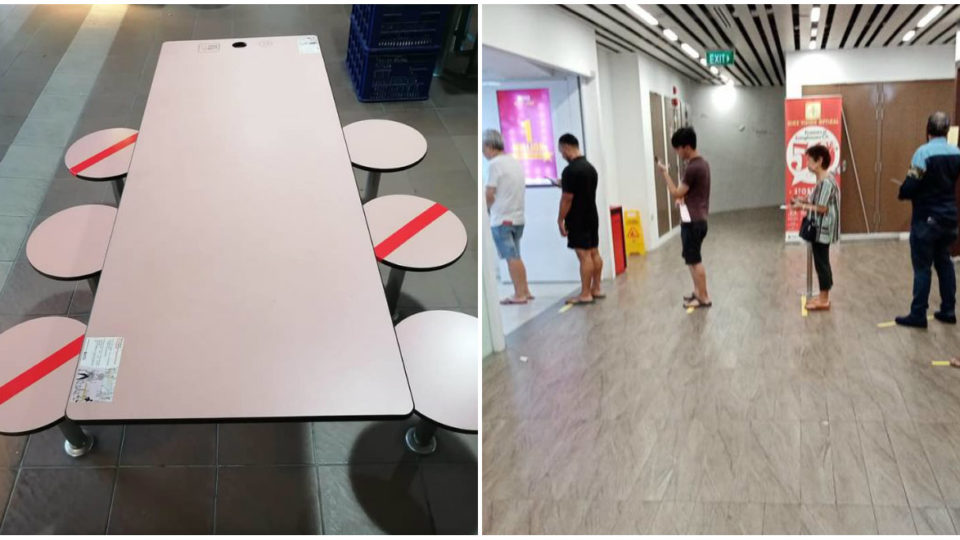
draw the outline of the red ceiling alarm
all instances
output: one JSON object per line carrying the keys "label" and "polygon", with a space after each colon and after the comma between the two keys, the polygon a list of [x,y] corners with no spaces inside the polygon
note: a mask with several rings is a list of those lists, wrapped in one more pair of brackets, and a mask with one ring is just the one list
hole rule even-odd
{"label": "red ceiling alarm", "polygon": [[672,100],[672,104],[674,107],[678,106],[679,101],[678,100],[677,98],[673,98]]}

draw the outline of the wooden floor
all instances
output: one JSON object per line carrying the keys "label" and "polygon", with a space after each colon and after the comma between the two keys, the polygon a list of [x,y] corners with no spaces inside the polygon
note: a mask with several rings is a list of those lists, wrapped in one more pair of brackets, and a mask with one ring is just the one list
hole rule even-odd
{"label": "wooden floor", "polygon": [[[629,270],[608,287],[609,298],[560,313],[558,304],[509,335],[507,351],[483,360],[483,532],[488,533],[685,533],[689,534],[800,533],[953,533],[960,529],[960,370],[930,365],[960,351],[957,328],[932,321],[928,331],[876,326],[908,311],[912,281],[908,243],[895,241],[846,243],[831,249],[835,281],[832,312],[802,315],[799,294],[805,283],[805,247],[784,245],[780,210],[763,209],[712,216],[703,252],[714,307],[687,315],[680,298],[692,290],[677,238],[648,256],[631,258]],[[935,281],[931,309],[940,306]]]}

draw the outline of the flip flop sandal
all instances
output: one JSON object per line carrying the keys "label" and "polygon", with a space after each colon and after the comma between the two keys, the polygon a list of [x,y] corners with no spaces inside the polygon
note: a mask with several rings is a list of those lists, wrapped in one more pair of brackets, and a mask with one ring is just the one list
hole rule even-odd
{"label": "flip flop sandal", "polygon": [[830,303],[825,304],[808,304],[806,307],[807,311],[825,311],[830,310]]}
{"label": "flip flop sandal", "polygon": [[708,308],[712,306],[712,302],[708,303],[701,302],[698,298],[694,297],[691,301],[683,303],[685,308]]}
{"label": "flip flop sandal", "polygon": [[602,293],[598,294],[593,294],[593,298],[596,299],[602,299],[606,298],[607,295],[605,293]]}
{"label": "flip flop sandal", "polygon": [[512,297],[501,299],[500,304],[503,305],[522,305],[527,303],[527,300],[518,300]]}
{"label": "flip flop sandal", "polygon": [[572,297],[574,298],[568,298],[565,303],[568,304],[572,305],[587,304],[593,304],[594,300],[592,299],[588,301],[582,300],[577,297]]}
{"label": "flip flop sandal", "polygon": [[683,297],[684,303],[688,303],[693,301],[696,297],[696,293],[692,292],[689,296],[685,296]]}

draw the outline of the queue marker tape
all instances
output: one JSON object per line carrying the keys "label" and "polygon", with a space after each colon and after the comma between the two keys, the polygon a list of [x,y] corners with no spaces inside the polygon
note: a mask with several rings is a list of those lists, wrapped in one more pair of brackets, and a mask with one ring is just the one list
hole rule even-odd
{"label": "queue marker tape", "polygon": [[565,304],[564,306],[559,309],[558,313],[564,313],[570,309],[572,308],[573,304]]}
{"label": "queue marker tape", "polygon": [[801,313],[802,317],[807,317],[808,315],[808,311],[806,307],[807,299],[806,295],[804,294],[805,295],[801,295]]}
{"label": "queue marker tape", "polygon": [[[879,328],[888,328],[896,326],[896,322],[894,321],[885,321],[887,322],[882,322],[877,324],[878,329]],[[928,315],[927,318],[928,321],[931,321],[935,318],[931,315]]]}
{"label": "queue marker tape", "polygon": [[950,362],[948,361],[933,361],[931,362],[932,366],[950,366]]}

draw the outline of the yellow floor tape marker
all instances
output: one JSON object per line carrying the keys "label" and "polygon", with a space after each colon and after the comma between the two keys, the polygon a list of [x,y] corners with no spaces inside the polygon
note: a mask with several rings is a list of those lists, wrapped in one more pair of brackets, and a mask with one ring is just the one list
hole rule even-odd
{"label": "yellow floor tape marker", "polygon": [[806,307],[806,295],[802,295],[801,298],[801,309],[802,317],[807,317],[808,315],[808,311]]}
{"label": "yellow floor tape marker", "polygon": [[[888,328],[896,326],[896,322],[894,321],[889,321],[885,322],[879,323],[877,325],[878,328]],[[931,315],[928,315],[927,318],[928,321],[931,321],[935,318]]]}
{"label": "yellow floor tape marker", "polygon": [[932,365],[935,366],[949,366],[951,362],[947,361],[932,361]]}
{"label": "yellow floor tape marker", "polygon": [[573,304],[565,304],[564,306],[560,308],[559,313],[563,313],[567,311],[573,307]]}

